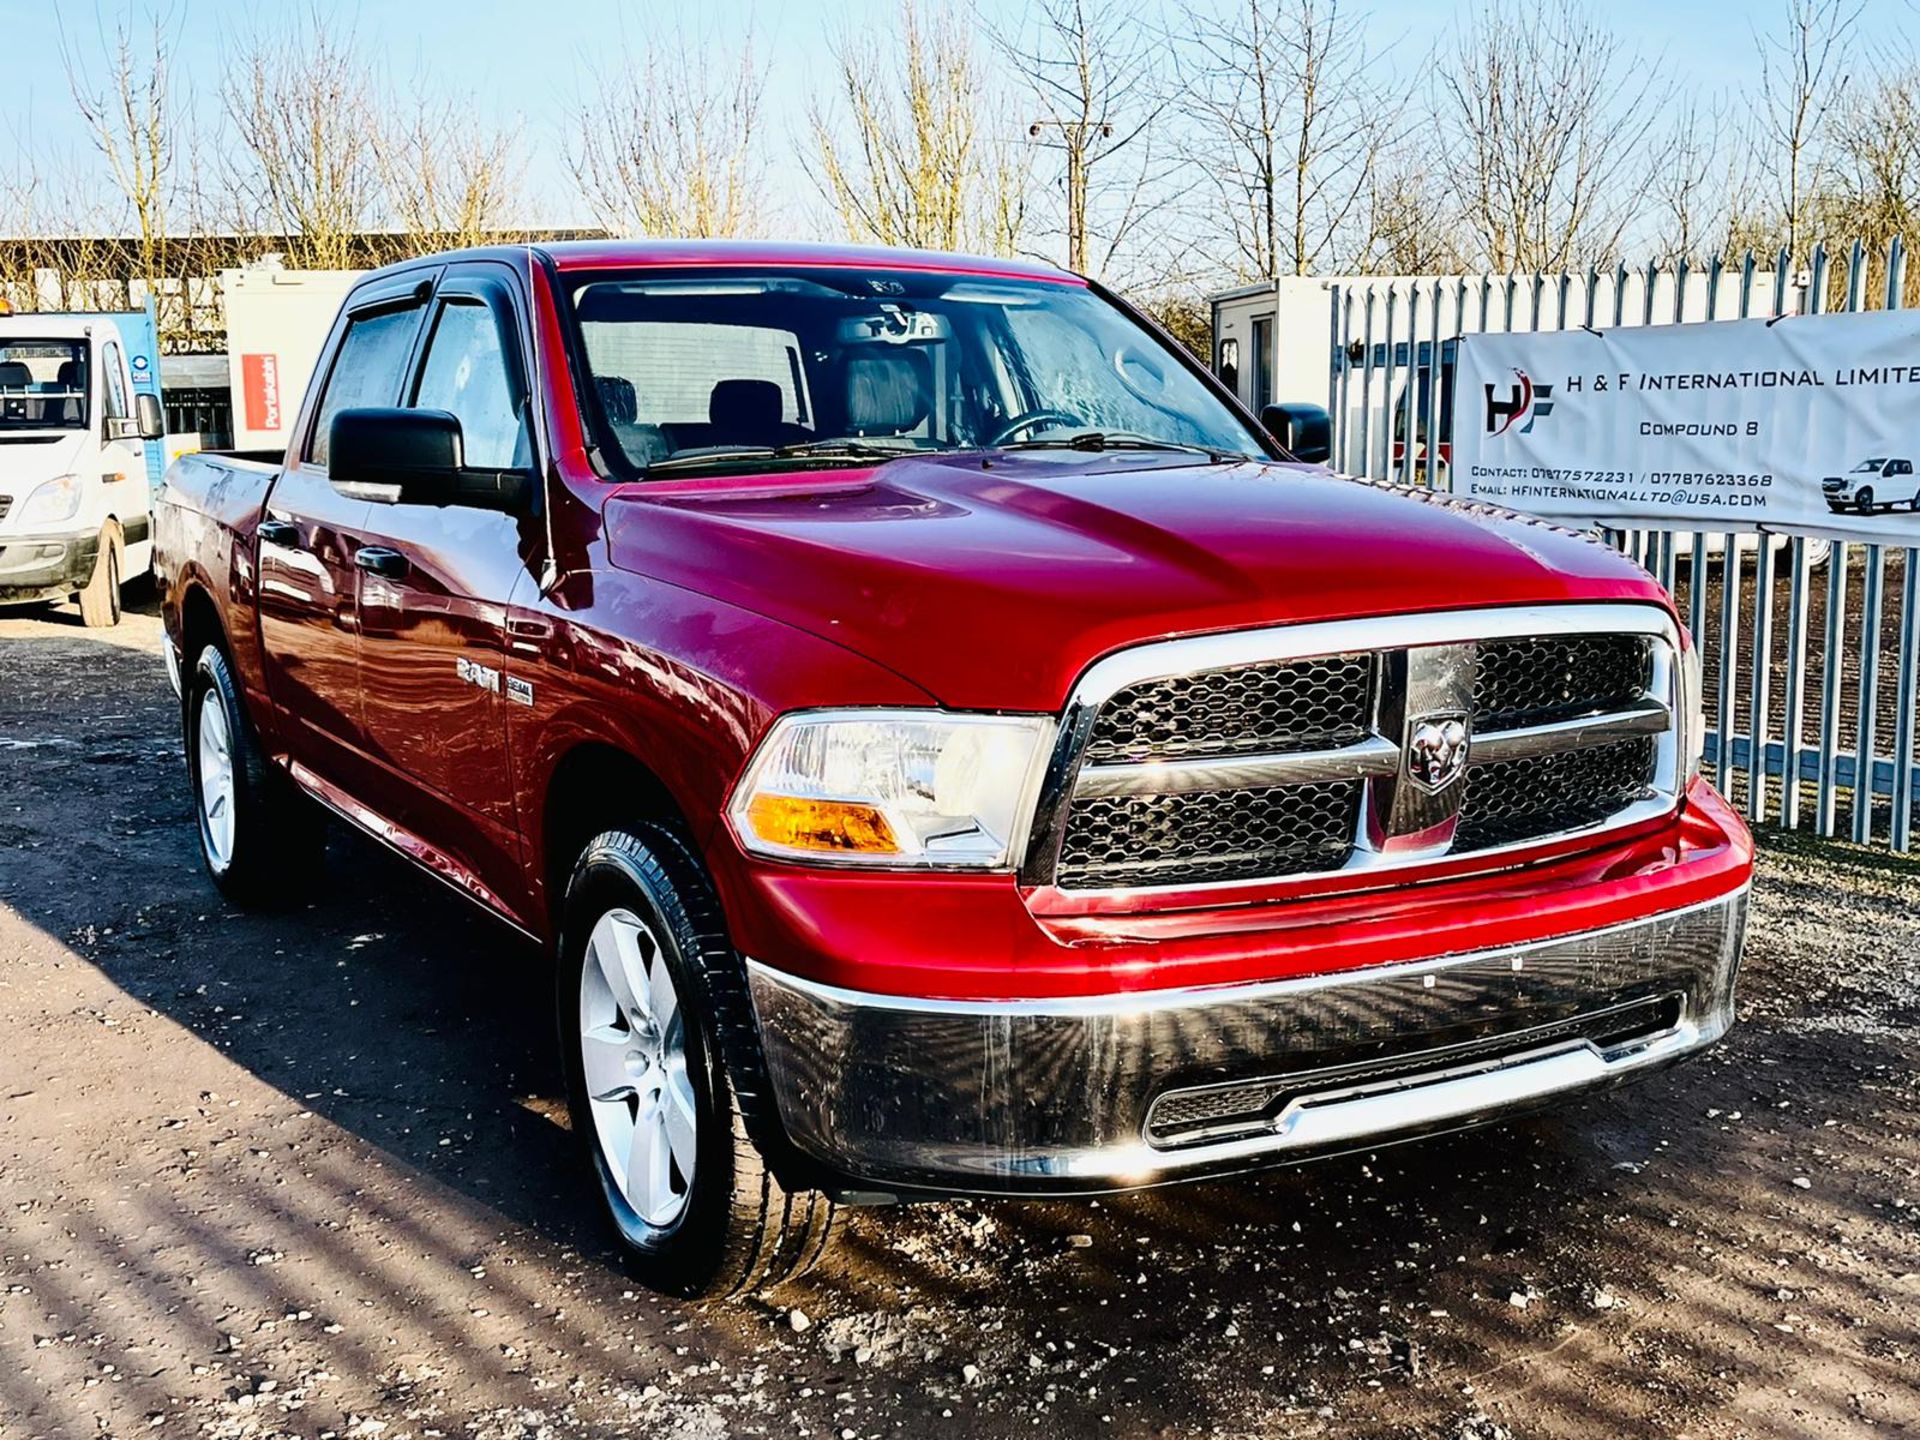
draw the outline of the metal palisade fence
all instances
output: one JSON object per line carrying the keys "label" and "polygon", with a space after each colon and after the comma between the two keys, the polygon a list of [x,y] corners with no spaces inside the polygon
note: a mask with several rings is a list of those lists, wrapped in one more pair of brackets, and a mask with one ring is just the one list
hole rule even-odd
{"label": "metal palisade fence", "polygon": [[[1708,773],[1751,820],[1912,850],[1917,684],[1920,680],[1920,566],[1913,547],[1799,536],[1636,530],[1608,534],[1672,593],[1704,658]],[[1897,238],[1883,248],[1856,243],[1842,255],[1821,248],[1797,271],[1784,252],[1773,260],[1589,270],[1586,274],[1356,279],[1331,282],[1331,365],[1328,396],[1335,423],[1334,463],[1347,473],[1450,489],[1454,340],[1459,334],[1702,322],[1738,318],[1904,307],[1908,300],[1904,247]]]}

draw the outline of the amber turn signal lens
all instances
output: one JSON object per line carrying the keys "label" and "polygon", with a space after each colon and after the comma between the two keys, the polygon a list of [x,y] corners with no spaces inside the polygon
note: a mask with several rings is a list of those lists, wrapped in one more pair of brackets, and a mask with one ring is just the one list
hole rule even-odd
{"label": "amber turn signal lens", "polygon": [[767,793],[754,796],[747,810],[747,820],[761,842],[794,849],[842,853],[898,854],[900,847],[883,813],[871,805],[855,802],[809,798]]}

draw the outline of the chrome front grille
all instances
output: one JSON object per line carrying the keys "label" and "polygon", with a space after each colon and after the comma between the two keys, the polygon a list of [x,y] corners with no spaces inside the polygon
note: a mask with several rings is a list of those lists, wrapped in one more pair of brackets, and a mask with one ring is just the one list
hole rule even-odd
{"label": "chrome front grille", "polygon": [[1656,757],[1655,740],[1642,736],[1587,749],[1523,756],[1473,767],[1467,773],[1454,844],[1458,851],[1472,851],[1546,838],[1563,831],[1599,824],[1648,796]]}
{"label": "chrome front grille", "polygon": [[1480,642],[1476,647],[1477,668],[1473,728],[1478,733],[1556,722],[1626,708],[1644,695],[1650,682],[1652,641],[1644,635],[1611,634],[1533,637]]}
{"label": "chrome front grille", "polygon": [[1613,828],[1670,810],[1678,800],[1678,638],[1665,612],[1645,605],[1541,607],[1309,625],[1159,643],[1116,654],[1090,668],[1068,710],[1024,869],[1026,880],[1077,892],[1173,888],[1279,880],[1351,870],[1403,867]]}
{"label": "chrome front grille", "polygon": [[1365,736],[1371,717],[1373,666],[1369,655],[1353,654],[1278,664],[1247,666],[1159,678],[1125,688],[1102,705],[1084,755],[1088,763],[1141,762],[1198,756],[1295,752],[1350,744]]}
{"label": "chrome front grille", "polygon": [[1323,871],[1344,864],[1355,832],[1363,788],[1359,780],[1289,786],[1087,798],[1075,804],[1067,825],[1059,868],[1065,883],[1084,888],[1119,888],[1145,884],[1202,884]]}

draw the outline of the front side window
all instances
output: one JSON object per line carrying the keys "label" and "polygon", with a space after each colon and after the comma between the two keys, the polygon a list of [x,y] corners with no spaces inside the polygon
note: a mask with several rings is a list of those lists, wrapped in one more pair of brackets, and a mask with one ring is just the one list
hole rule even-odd
{"label": "front side window", "polygon": [[465,466],[497,470],[524,469],[531,463],[524,412],[503,345],[502,328],[494,310],[478,300],[453,299],[442,307],[431,336],[414,402],[417,408],[450,411],[461,423]]}
{"label": "front side window", "polygon": [[343,409],[396,404],[404,381],[407,362],[423,310],[418,304],[364,313],[350,320],[337,352],[320,403],[306,458],[320,466],[326,465],[332,418]]}
{"label": "front side window", "polygon": [[1079,283],[934,273],[810,268],[636,270],[572,277],[567,293],[593,384],[588,406],[614,457],[632,470],[870,458],[891,453],[934,453],[1005,446],[1146,447],[1266,456],[1265,443],[1177,354],[1120,308]]}
{"label": "front side window", "polygon": [[85,429],[88,423],[88,343],[84,340],[21,338],[0,339],[0,429]]}
{"label": "front side window", "polygon": [[102,350],[104,417],[108,420],[123,420],[129,417],[128,399],[119,346],[107,341]]}

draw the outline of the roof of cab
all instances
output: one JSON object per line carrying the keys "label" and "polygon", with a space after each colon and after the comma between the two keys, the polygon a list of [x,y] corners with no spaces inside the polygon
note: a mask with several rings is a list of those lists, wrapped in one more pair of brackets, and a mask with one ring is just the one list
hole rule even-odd
{"label": "roof of cab", "polygon": [[[537,243],[532,247],[548,257],[563,271],[632,268],[708,266],[840,267],[929,271],[997,278],[1033,279],[1083,285],[1079,276],[1044,262],[913,249],[843,244],[740,240],[612,239]],[[525,253],[522,246],[494,246],[411,258],[377,273],[400,272],[420,265],[481,258],[498,259]]]}
{"label": "roof of cab", "polygon": [[76,339],[85,337],[94,330],[111,329],[115,335],[119,333],[111,313],[40,312],[16,312],[11,314],[0,314],[0,338],[7,337],[45,339]]}

